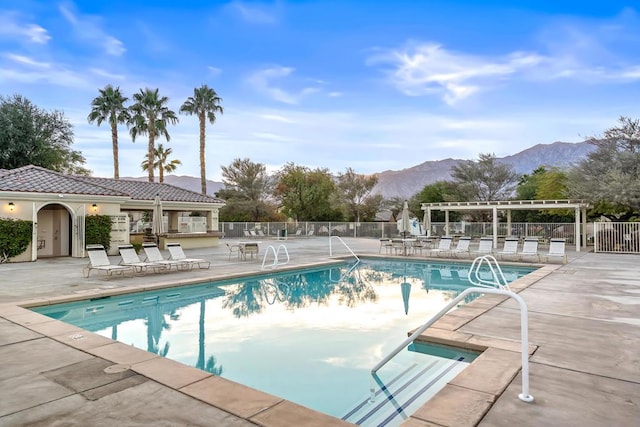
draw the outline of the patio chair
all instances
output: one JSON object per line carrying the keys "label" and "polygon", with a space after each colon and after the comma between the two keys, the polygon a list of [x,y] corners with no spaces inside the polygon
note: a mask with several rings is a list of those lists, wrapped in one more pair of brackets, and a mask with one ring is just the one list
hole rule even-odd
{"label": "patio chair", "polygon": [[566,242],[564,238],[553,238],[550,240],[550,244],[548,253],[544,255],[545,262],[548,262],[550,258],[561,258],[563,263],[567,263],[567,255],[565,250]]}
{"label": "patio chair", "polygon": [[518,238],[514,237],[506,237],[505,240],[504,245],[502,250],[496,253],[496,254],[500,259],[504,259],[506,257],[516,257],[518,252],[518,242],[519,244]]}
{"label": "patio chair", "polygon": [[470,251],[470,247],[471,237],[467,236],[463,236],[461,237],[460,237],[455,248],[451,249],[449,252],[455,257],[457,257],[459,253],[460,254],[464,254],[469,255]]}
{"label": "patio chair", "polygon": [[406,249],[404,241],[401,239],[391,239],[391,248],[397,256],[399,251],[402,254],[406,254]]}
{"label": "patio chair", "polygon": [[392,246],[391,239],[387,238],[381,238],[380,240],[379,255],[384,247],[384,250],[385,248],[386,254],[390,254],[392,250]]}
{"label": "patio chair", "polygon": [[427,254],[428,256],[442,254],[449,253],[451,249],[451,245],[453,238],[449,236],[443,236],[445,237],[441,237],[437,248],[431,249],[428,250]]}
{"label": "patio chair", "polygon": [[106,251],[103,245],[96,244],[92,245],[88,245],[86,248],[89,258],[89,264],[83,268],[83,274],[85,278],[88,278],[92,270],[102,271],[109,277],[115,273],[123,275],[127,272],[134,272],[133,268],[130,266],[117,265],[111,264]]}
{"label": "patio chair", "polygon": [[539,244],[538,238],[534,237],[527,237],[524,242],[522,251],[517,253],[518,259],[521,260],[527,257],[533,257],[537,258],[538,262],[540,261],[540,256],[538,252],[538,242]]}
{"label": "patio chair", "polygon": [[241,258],[245,260],[247,259],[247,255],[249,255],[251,259],[253,259],[255,255],[256,259],[257,259],[259,251],[259,246],[257,242],[253,243],[253,242],[249,243],[241,244],[240,249],[240,254]]}
{"label": "patio chair", "polygon": [[481,237],[479,242],[478,249],[470,252],[470,254],[477,256],[489,255],[493,253],[493,237]]}
{"label": "patio chair", "polygon": [[197,265],[201,269],[210,269],[210,262],[204,259],[198,258],[188,258],[182,249],[181,244],[176,242],[167,243],[167,248],[170,254],[169,260],[186,262],[193,266]]}
{"label": "patio chair", "polygon": [[135,272],[140,273],[146,273],[149,268],[150,268],[155,272],[166,270],[166,266],[158,263],[152,262],[147,262],[141,261],[133,245],[128,244],[118,246],[119,252],[121,256],[121,260],[119,265],[131,266]]}
{"label": "patio chair", "polygon": [[241,250],[240,245],[236,244],[232,245],[228,243],[226,243],[226,245],[229,251],[229,260],[230,260],[232,255],[234,252],[237,253],[237,257],[240,258],[241,254]]}
{"label": "patio chair", "polygon": [[146,257],[145,262],[152,262],[164,265],[169,269],[173,266],[178,270],[188,270],[193,266],[188,262],[181,260],[170,260],[164,258],[156,244],[151,242],[144,242],[143,244],[143,248]]}

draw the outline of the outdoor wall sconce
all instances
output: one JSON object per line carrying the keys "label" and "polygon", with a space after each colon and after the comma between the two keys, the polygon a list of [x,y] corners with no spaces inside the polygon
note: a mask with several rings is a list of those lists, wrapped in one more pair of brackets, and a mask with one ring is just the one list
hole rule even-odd
{"label": "outdoor wall sconce", "polygon": [[8,205],[10,213],[11,212],[13,212],[15,208],[15,204],[13,202],[9,202]]}
{"label": "outdoor wall sconce", "polygon": [[98,207],[96,203],[94,203],[93,205],[92,203],[92,208],[94,212],[97,212]]}

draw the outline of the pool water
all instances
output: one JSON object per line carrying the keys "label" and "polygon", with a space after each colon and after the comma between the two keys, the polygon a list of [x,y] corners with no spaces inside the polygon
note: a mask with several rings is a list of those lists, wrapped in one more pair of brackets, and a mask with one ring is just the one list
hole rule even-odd
{"label": "pool water", "polygon": [[[421,325],[470,285],[466,279],[468,264],[376,260],[362,260],[356,267],[352,264],[273,273],[263,275],[43,307],[34,310],[82,328],[275,395],[322,412],[363,425],[398,425],[476,357],[473,353],[415,343],[400,353],[372,377],[370,369],[407,337],[408,331]],[[534,270],[530,268],[504,268],[505,275],[511,281]]]}

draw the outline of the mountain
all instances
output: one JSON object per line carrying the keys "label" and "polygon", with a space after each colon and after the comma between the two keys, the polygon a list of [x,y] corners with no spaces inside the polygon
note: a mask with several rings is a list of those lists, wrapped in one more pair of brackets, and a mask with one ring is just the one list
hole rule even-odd
{"label": "mountain", "polygon": [[[421,190],[426,185],[431,184],[439,180],[449,180],[451,168],[463,161],[463,159],[449,159],[434,161],[428,161],[412,167],[398,171],[385,171],[378,174],[378,183],[374,188],[373,193],[382,194],[385,198],[396,197],[408,198]],[[513,155],[497,159],[498,162],[510,165],[517,174],[530,173],[540,166],[566,168],[585,157],[597,147],[585,141],[580,143],[555,142],[551,144],[539,144]]]}
{"label": "mountain", "polygon": [[[466,160],[449,158],[444,160],[428,161],[406,169],[395,171],[389,170],[378,173],[378,183],[373,191],[387,198],[398,196],[404,198],[408,198],[421,190],[424,186],[440,180],[450,180],[450,171],[452,167]],[[539,144],[524,150],[516,154],[497,159],[498,162],[510,165],[517,174],[530,173],[540,166],[565,168],[586,157],[589,152],[593,151],[597,147],[585,141],[578,143],[555,142],[551,144]],[[165,175],[165,182],[172,185],[199,193],[200,189],[200,177],[170,175]],[[222,182],[207,180],[207,194],[212,196],[225,186]],[[146,177],[124,178],[125,179],[141,180],[146,181]]]}
{"label": "mountain", "polygon": [[[186,176],[169,174],[164,176],[164,183],[169,184],[198,193],[200,193],[201,185],[200,177]],[[224,188],[224,184],[221,182],[207,180],[207,195],[214,196],[217,191]],[[141,181],[147,181],[148,177],[123,177],[122,179]],[[157,183],[157,176],[156,181]]]}

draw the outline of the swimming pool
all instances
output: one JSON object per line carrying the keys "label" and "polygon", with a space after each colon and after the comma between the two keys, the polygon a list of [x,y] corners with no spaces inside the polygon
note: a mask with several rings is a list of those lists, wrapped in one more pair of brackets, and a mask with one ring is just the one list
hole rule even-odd
{"label": "swimming pool", "polygon": [[[399,354],[372,378],[369,370],[407,336],[407,332],[423,323],[467,286],[466,271],[468,264],[416,261],[364,260],[353,269],[350,264],[276,273],[92,300],[37,308],[36,311],[96,333],[207,371],[337,417],[367,425],[397,425],[468,364],[474,357],[473,353],[414,344]],[[506,278],[513,280],[530,272],[532,268],[505,269]]]}

